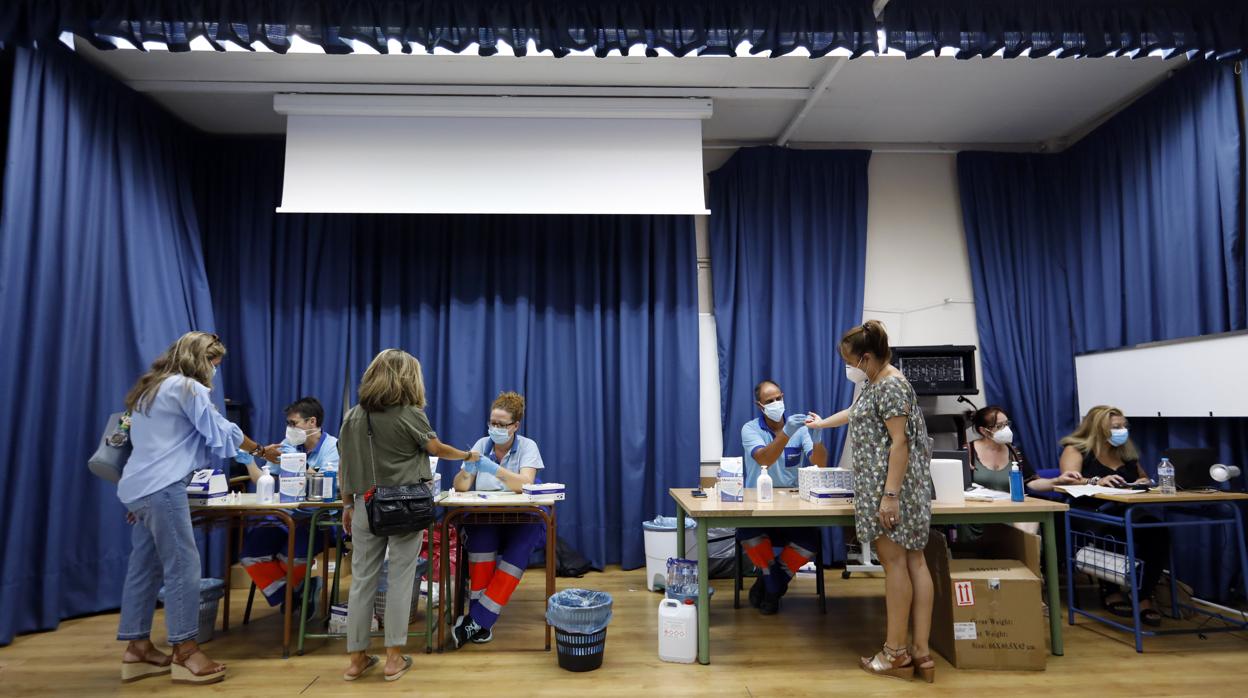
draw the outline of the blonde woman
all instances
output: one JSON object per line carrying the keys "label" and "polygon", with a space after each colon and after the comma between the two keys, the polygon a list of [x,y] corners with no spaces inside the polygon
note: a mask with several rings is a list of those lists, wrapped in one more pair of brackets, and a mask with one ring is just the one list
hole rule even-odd
{"label": "blonde woman", "polygon": [[[930,448],[924,417],[914,390],[901,372],[890,364],[891,353],[884,325],[873,319],[846,332],[839,346],[848,379],[862,387],[852,407],[822,420],[812,412],[806,426],[817,429],[850,424],[854,481],[855,528],[859,541],[871,541],[885,570],[887,625],[883,649],[872,657],[860,658],[860,667],[874,675],[910,678],[917,672],[927,682],[934,682],[935,664],[930,654],[929,641],[934,590],[923,552],[929,536],[931,499]],[[907,646],[907,633],[911,630],[912,645]]]}
{"label": "blonde woman", "polygon": [[[1064,448],[1060,458],[1060,468],[1064,477],[1078,475],[1083,483],[1122,488],[1131,485],[1147,485],[1152,481],[1141,465],[1138,450],[1129,437],[1129,424],[1122,411],[1113,406],[1102,405],[1091,408],[1075,432],[1062,439],[1061,444]],[[1153,627],[1161,625],[1162,614],[1154,608],[1153,592],[1160,579],[1163,567],[1168,565],[1169,537],[1165,528],[1139,528],[1134,533],[1136,557],[1143,561],[1143,571],[1139,578],[1140,616],[1142,622]],[[1133,615],[1127,589],[1102,581],[1100,585],[1102,606],[1114,615],[1129,618]],[[1072,506],[1092,506],[1085,500],[1073,500]],[[1155,517],[1138,517],[1137,522],[1156,521]]]}
{"label": "blonde woman", "polygon": [[[276,448],[263,448],[218,412],[211,401],[212,380],[227,350],[215,334],[195,331],[186,333],[157,358],[126,395],[126,407],[131,413],[130,440],[134,448],[118,484],[118,496],[129,512],[127,518],[132,524],[132,545],[122,600],[118,639],[128,641],[122,663],[122,681],[128,682],[172,672],[174,683],[208,684],[224,680],[226,667],[209,659],[197,645],[201,564],[192,528],[186,487],[194,470],[209,465],[205,456],[232,457],[240,450],[277,462]],[[157,650],[150,640],[152,620],[161,583],[165,585],[165,618],[168,642],[174,647],[172,657]]]}
{"label": "blonde woman", "polygon": [[389,551],[385,627],[386,661],[384,671],[386,681],[396,681],[411,669],[412,658],[401,653],[405,646],[417,558],[422,544],[422,532],[386,537],[372,535],[365,514],[360,526],[353,526],[355,511],[364,505],[363,494],[375,485],[388,487],[419,484],[432,478],[429,457],[476,462],[481,454],[461,451],[440,442],[425,413],[426,393],[420,361],[400,349],[386,349],[377,355],[363,374],[358,393],[359,403],[346,414],[339,436],[341,494],[344,504],[343,528],[353,539],[352,581],[348,601],[348,652],[351,660],[342,679],[354,681],[381,662],[377,656],[367,655],[374,604],[380,578],[381,565]]}

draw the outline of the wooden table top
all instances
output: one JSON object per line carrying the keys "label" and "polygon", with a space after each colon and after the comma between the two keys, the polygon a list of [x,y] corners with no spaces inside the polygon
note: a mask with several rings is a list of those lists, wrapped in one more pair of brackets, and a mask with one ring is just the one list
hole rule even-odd
{"label": "wooden table top", "polygon": [[225,511],[242,512],[256,510],[264,511],[281,510],[334,509],[341,509],[343,504],[340,500],[332,501],[312,501],[260,503],[257,499],[257,493],[241,493],[241,502],[233,504],[208,504],[192,502],[190,508],[196,511]]}
{"label": "wooden table top", "polygon": [[1154,504],[1170,503],[1175,504],[1248,500],[1248,494],[1234,492],[1212,491],[1190,491],[1178,492],[1172,495],[1166,495],[1154,490],[1132,494],[1100,494],[1094,495],[1096,499],[1121,503]]}
{"label": "wooden table top", "polygon": [[[668,492],[691,518],[701,518],[754,516],[765,517],[776,516],[809,517],[853,515],[852,499],[846,499],[831,505],[821,505],[799,499],[797,490],[775,490],[774,502],[758,504],[755,489],[746,489],[744,502],[722,502],[708,498],[693,498],[690,488],[672,488]],[[993,502],[968,501],[959,505],[932,503],[932,515],[961,514],[979,514],[1063,512],[1070,508],[1066,504],[1050,500],[1027,497],[1024,502],[997,501]]]}

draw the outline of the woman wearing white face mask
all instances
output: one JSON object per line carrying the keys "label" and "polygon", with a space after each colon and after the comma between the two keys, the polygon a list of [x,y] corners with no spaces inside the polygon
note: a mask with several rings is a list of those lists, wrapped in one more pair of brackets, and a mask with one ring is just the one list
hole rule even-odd
{"label": "woman wearing white face mask", "polygon": [[[286,527],[275,520],[250,528],[245,536],[240,554],[240,563],[271,606],[276,606],[284,602],[288,568],[293,572],[293,579],[303,580],[307,560],[309,528],[307,522],[310,517],[299,512],[291,512],[296,524],[295,546],[296,556],[293,561],[286,559],[289,540]],[[337,438],[322,431],[324,408],[316,397],[303,397],[285,408],[286,437],[281,444],[271,447],[283,453],[306,452],[308,469],[337,473],[340,459]],[[313,616],[321,579],[314,576],[309,592],[309,605],[304,615]],[[245,458],[253,482],[262,477],[263,471],[249,458]],[[296,605],[302,602],[302,585],[295,587],[292,597]],[[314,555],[324,546],[324,538],[316,536]]]}
{"label": "woman wearing white face mask", "polygon": [[929,646],[934,589],[924,555],[931,519],[930,445],[924,417],[913,388],[903,374],[890,363],[891,352],[884,326],[874,319],[848,331],[840,342],[840,354],[846,365],[846,376],[862,388],[853,406],[824,420],[812,413],[806,425],[816,429],[850,424],[854,474],[855,529],[859,541],[871,541],[885,570],[887,622],[884,646],[878,654],[860,659],[860,667],[874,675],[909,678],[917,674],[928,682],[934,681],[935,667]]}
{"label": "woman wearing white face mask", "polygon": [[[464,526],[470,582],[469,612],[459,617],[452,632],[452,641],[455,649],[468,644],[484,644],[492,641],[492,628],[519,583],[533,551],[545,538],[545,527],[540,523],[510,523],[506,524],[469,524]],[[525,410],[525,399],[516,392],[503,392],[493,402],[488,425],[488,435],[477,442],[471,450],[483,454],[478,461],[465,463],[453,482],[456,491],[508,491],[520,493],[524,484],[533,484],[544,465],[536,442],[518,433]]]}
{"label": "woman wearing white face mask", "polygon": [[1009,492],[1009,476],[1011,464],[1017,461],[1027,490],[1033,492],[1051,492],[1055,486],[1078,484],[1083,479],[1076,473],[1065,472],[1056,478],[1038,478],[1033,467],[1014,443],[1014,436],[1010,419],[1002,407],[990,405],[975,412],[971,417],[972,427],[979,437],[968,445],[973,482],[987,488],[1005,492]]}

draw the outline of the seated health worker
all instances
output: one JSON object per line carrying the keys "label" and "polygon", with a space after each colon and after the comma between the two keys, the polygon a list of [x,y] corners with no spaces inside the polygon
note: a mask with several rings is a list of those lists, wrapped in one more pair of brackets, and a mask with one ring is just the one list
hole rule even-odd
{"label": "seated health worker", "polygon": [[[545,540],[544,524],[536,523],[469,524],[464,527],[470,577],[469,612],[457,619],[452,634],[454,648],[462,647],[465,643],[484,644],[493,640],[492,629],[519,583],[533,551]],[[514,392],[502,392],[492,404],[488,424],[488,436],[481,438],[470,450],[483,454],[478,461],[465,463],[452,484],[456,491],[502,491],[521,492],[523,485],[534,483],[544,464],[536,442],[518,433],[525,410],[525,398]]]}
{"label": "seated health worker", "polygon": [[[744,424],[741,429],[745,472],[745,488],[755,488],[763,466],[767,466],[774,488],[796,488],[798,484],[798,468],[812,464],[822,467],[827,466],[827,450],[823,444],[821,431],[806,428],[807,413],[786,414],[783,391],[775,381],[766,379],[759,382],[754,389],[755,403],[760,412],[759,417]],[[820,539],[819,528],[738,528],[736,536],[750,560],[761,572],[749,592],[749,603],[765,615],[775,614],[790,582],[800,568],[813,558]],[[777,545],[784,547],[778,558],[774,549]]]}
{"label": "seated health worker", "polygon": [[[296,524],[295,548],[296,556],[293,561],[288,561],[288,533],[285,525],[275,519],[249,529],[244,539],[241,555],[241,565],[272,607],[284,602],[287,570],[293,567],[293,579],[299,580],[293,593],[297,604],[302,600],[301,587],[307,561],[310,514],[291,512]],[[284,440],[273,447],[283,453],[307,453],[307,468],[336,474],[339,467],[338,440],[323,431],[324,408],[316,397],[303,397],[285,408],[286,432]],[[239,460],[247,465],[253,483],[263,475],[262,471],[247,454],[240,454]],[[319,578],[313,578],[314,586],[310,589],[309,600],[315,602]],[[314,542],[316,553],[322,548],[323,540],[319,535]],[[311,602],[306,612],[315,612]],[[278,475],[275,469],[270,470],[275,480]]]}
{"label": "seated health worker", "polygon": [[[1122,411],[1113,406],[1102,405],[1091,408],[1075,432],[1060,440],[1063,448],[1060,459],[1061,472],[1080,475],[1081,483],[1121,488],[1133,484],[1150,484],[1151,480],[1141,465],[1138,450],[1129,437],[1129,424]],[[1169,536],[1165,528],[1139,528],[1134,531],[1136,557],[1143,562],[1142,573],[1137,579],[1142,622],[1151,626],[1161,626],[1162,615],[1154,606],[1154,592],[1164,568],[1168,566]],[[1127,588],[1101,580],[1100,586],[1102,606],[1115,615],[1130,618],[1132,614]],[[1092,498],[1079,498],[1071,501],[1071,507],[1091,507],[1121,515],[1122,505],[1110,505]],[[1084,528],[1094,534],[1124,540],[1121,527],[1092,525]],[[1140,523],[1157,521],[1156,517],[1146,515],[1135,518]]]}

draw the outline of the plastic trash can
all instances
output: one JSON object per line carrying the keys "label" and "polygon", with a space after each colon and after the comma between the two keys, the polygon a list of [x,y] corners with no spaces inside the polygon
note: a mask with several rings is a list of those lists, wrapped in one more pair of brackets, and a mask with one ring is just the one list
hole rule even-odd
{"label": "plastic trash can", "polygon": [[603,661],[607,628],[612,616],[612,596],[605,592],[574,588],[561,591],[550,597],[546,616],[548,622],[555,629],[558,663],[561,668],[575,672],[591,671],[600,667]]}
{"label": "plastic trash can", "polygon": [[669,558],[696,558],[697,540],[693,534],[696,524],[692,519],[685,518],[685,550],[681,555],[676,552],[676,517],[656,516],[653,520],[643,522],[644,542],[646,561],[646,583],[648,591],[660,591],[665,589],[667,576],[667,562]]}
{"label": "plastic trash can", "polygon": [[[199,627],[196,640],[201,644],[212,640],[214,636],[215,624],[220,600],[225,594],[224,580],[212,578],[201,578],[200,585]],[[165,598],[165,588],[162,586],[158,593],[158,600],[164,604]]]}

